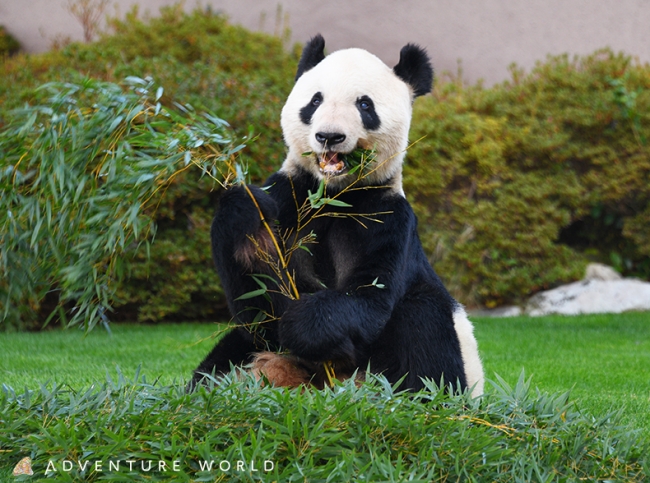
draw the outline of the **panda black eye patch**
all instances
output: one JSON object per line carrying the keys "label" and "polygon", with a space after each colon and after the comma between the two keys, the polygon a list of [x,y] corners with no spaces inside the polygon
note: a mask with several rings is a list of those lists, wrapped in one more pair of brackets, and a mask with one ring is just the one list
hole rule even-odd
{"label": "panda black eye patch", "polygon": [[307,125],[311,124],[312,117],[315,112],[322,103],[323,101],[323,96],[321,92],[316,92],[309,103],[300,110],[300,118],[303,123]]}
{"label": "panda black eye patch", "polygon": [[368,130],[376,130],[380,127],[381,123],[380,119],[375,109],[374,103],[370,97],[364,95],[358,98],[356,102],[357,109],[359,110],[364,128]]}

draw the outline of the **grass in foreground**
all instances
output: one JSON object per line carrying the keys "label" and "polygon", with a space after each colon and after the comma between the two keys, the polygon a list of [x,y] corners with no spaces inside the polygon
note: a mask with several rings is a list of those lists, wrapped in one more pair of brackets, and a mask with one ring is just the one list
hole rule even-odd
{"label": "grass in foreground", "polygon": [[[151,326],[115,325],[112,335],[97,330],[85,337],[77,331],[1,335],[0,340],[0,382],[17,389],[0,390],[0,481],[16,481],[10,471],[22,456],[33,456],[36,475],[30,481],[42,479],[50,461],[54,466],[47,476],[56,480],[175,481],[424,481],[473,477],[478,481],[542,481],[588,479],[639,481],[648,476],[650,394],[650,313],[601,316],[487,319],[476,320],[476,330],[488,378],[501,374],[512,386],[500,381],[480,403],[431,391],[412,397],[394,394],[381,378],[359,389],[346,385],[323,393],[261,389],[250,381],[232,383],[211,394],[184,395],[181,386],[215,341],[206,338],[219,327],[194,324]],[[121,376],[115,365],[132,375],[139,365],[147,380],[137,375],[132,382]],[[149,462],[171,464],[166,472],[145,471]],[[535,391],[519,377],[523,368],[534,377]],[[109,461],[122,461],[120,471],[109,471]],[[71,472],[63,471],[64,460],[75,462]],[[101,473],[89,468],[98,460],[104,464]],[[133,471],[126,471],[128,460],[138,462]],[[211,471],[201,469],[214,458],[215,465]],[[263,471],[266,460],[273,462],[273,470]],[[81,472],[76,461],[91,463]],[[612,415],[612,409],[623,409],[622,415]],[[572,405],[563,394],[570,390]],[[247,464],[236,470],[239,460]],[[630,427],[646,431],[644,436]],[[179,471],[171,470],[177,460]]]}
{"label": "grass in foreground", "polygon": [[187,396],[180,386],[158,386],[122,379],[80,391],[56,387],[18,393],[5,389],[0,394],[3,428],[0,432],[0,447],[4,453],[0,470],[8,474],[21,457],[32,456],[35,478],[53,477],[58,481],[95,481],[103,479],[118,481],[455,481],[459,479],[477,481],[640,480],[647,476],[643,467],[648,448],[640,446],[637,436],[606,417],[598,420],[582,415],[565,396],[550,397],[532,390],[522,377],[514,388],[497,383],[484,399],[472,400],[465,396],[449,397],[432,385],[416,395],[396,394],[383,378],[375,378],[358,389],[351,380],[330,390],[308,391],[262,388],[249,377],[239,381],[230,380],[211,393],[203,390]]}
{"label": "grass in foreground", "polygon": [[[634,427],[643,429],[646,437],[650,436],[650,313],[628,313],[617,315],[596,315],[573,317],[525,317],[498,319],[481,318],[475,320],[476,334],[487,377],[494,378],[497,373],[512,385],[523,369],[533,377],[534,385],[545,391],[553,393],[571,391],[571,398],[578,401],[580,407],[593,414],[607,414],[613,410],[624,409],[623,421]],[[166,385],[178,382],[182,384],[216,342],[210,336],[223,326],[188,323],[150,326],[121,324],[112,325],[112,335],[99,328],[86,336],[79,330],[0,334],[0,382],[17,389],[36,388],[48,381],[77,388],[104,380],[107,374],[115,379],[117,366],[131,376],[137,367],[151,380]]]}

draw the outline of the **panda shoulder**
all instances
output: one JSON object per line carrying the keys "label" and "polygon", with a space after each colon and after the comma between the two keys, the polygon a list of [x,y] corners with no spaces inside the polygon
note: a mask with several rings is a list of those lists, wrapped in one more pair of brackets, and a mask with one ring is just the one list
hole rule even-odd
{"label": "panda shoulder", "polygon": [[294,188],[292,186],[292,182],[289,176],[287,176],[284,172],[280,171],[270,176],[263,185],[262,188],[277,201],[279,201],[293,197]]}
{"label": "panda shoulder", "polygon": [[397,191],[391,187],[388,191],[382,194],[382,198],[388,203],[392,205],[402,213],[408,213],[413,214],[413,210],[403,191]]}
{"label": "panda shoulder", "polygon": [[384,214],[381,218],[384,226],[390,230],[394,230],[397,225],[402,229],[417,226],[417,218],[410,204],[403,194],[390,191],[386,193],[376,193],[374,200],[370,203],[375,212]]}

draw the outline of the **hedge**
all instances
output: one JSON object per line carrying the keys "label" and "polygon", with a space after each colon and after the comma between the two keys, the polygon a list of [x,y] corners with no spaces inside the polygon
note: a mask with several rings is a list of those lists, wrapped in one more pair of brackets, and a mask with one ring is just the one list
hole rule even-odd
{"label": "hedge", "polygon": [[20,49],[20,45],[18,41],[11,35],[7,31],[5,27],[0,25],[0,61],[6,56],[10,56],[16,54]]}
{"label": "hedge", "polygon": [[404,184],[421,217],[423,239],[437,270],[445,278],[457,297],[469,304],[495,305],[521,301],[534,292],[581,278],[586,263],[591,260],[611,264],[625,275],[650,279],[650,147],[648,143],[650,120],[650,67],[635,64],[629,56],[604,50],[583,58],[551,57],[527,75],[513,67],[511,80],[486,90],[479,85],[468,87],[459,82],[440,83],[434,95],[416,104],[411,137],[419,140],[410,151]]}
{"label": "hedge", "polygon": [[[583,58],[551,57],[527,74],[513,67],[511,80],[490,88],[463,85],[462,79],[439,79],[433,94],[416,102],[404,179],[405,190],[419,217],[422,241],[437,271],[458,300],[470,306],[490,306],[521,301],[537,291],[580,278],[588,260],[607,262],[626,275],[650,279],[650,160],[648,149],[650,68],[625,55],[604,50]],[[35,88],[49,81],[76,82],[86,76],[102,81],[121,82],[126,76],[150,77],[165,88],[165,100],[192,105],[198,111],[210,111],[229,122],[232,139],[249,138],[239,161],[248,165],[252,182],[259,182],[280,166],[285,153],[280,126],[280,109],[291,88],[300,48],[286,50],[280,39],[230,25],[223,16],[201,9],[188,13],[177,6],[162,9],[159,17],[142,20],[134,10],[123,19],[110,19],[112,33],[91,44],[75,44],[40,55],[16,55],[0,64],[0,129],[11,117],[10,110],[36,101]],[[153,216],[158,232],[148,254],[141,250],[128,258],[130,277],[115,286],[112,320],[221,319],[228,316],[209,252],[208,229],[218,193],[199,173],[184,172],[168,187]],[[48,312],[35,307],[41,322]]]}

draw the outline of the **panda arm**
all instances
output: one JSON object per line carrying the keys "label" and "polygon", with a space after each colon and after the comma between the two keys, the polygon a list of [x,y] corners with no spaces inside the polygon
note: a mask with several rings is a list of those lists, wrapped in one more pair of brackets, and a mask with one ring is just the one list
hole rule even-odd
{"label": "panda arm", "polygon": [[279,324],[280,343],[294,354],[307,359],[320,361],[343,358],[355,360],[366,347],[378,338],[391,315],[395,305],[404,292],[407,284],[408,251],[415,231],[415,217],[404,199],[390,207],[393,213],[380,223],[371,224],[354,234],[359,246],[364,247],[363,253],[343,281],[336,287],[301,296],[300,300],[290,301]]}
{"label": "panda arm", "polygon": [[248,324],[254,321],[260,310],[268,314],[281,314],[286,303],[285,297],[272,292],[252,298],[241,297],[261,288],[251,275],[260,274],[273,275],[267,266],[261,262],[257,256],[255,243],[250,240],[252,236],[261,248],[272,253],[274,249],[268,233],[261,220],[260,212],[271,227],[278,215],[278,207],[275,199],[258,187],[252,185],[247,188],[255,198],[257,205],[252,201],[249,193],[241,186],[230,188],[221,198],[219,207],[213,221],[211,230],[212,254],[230,310],[239,324]]}
{"label": "panda arm", "polygon": [[[229,307],[236,323],[246,325],[253,323],[260,311],[270,314],[281,314],[287,299],[279,294],[269,293],[264,296],[240,299],[240,297],[260,288],[250,275],[265,272],[265,267],[259,265],[255,251],[255,245],[249,238],[254,237],[260,244],[264,243],[265,229],[261,221],[260,212],[270,225],[278,217],[278,208],[276,200],[259,188],[251,185],[247,190],[240,186],[229,189],[222,196],[212,224],[211,235],[213,257]],[[246,327],[236,327],[221,339],[196,369],[186,389],[191,391],[203,380],[206,374],[218,376],[228,372],[231,366],[252,362],[252,353],[269,348],[274,348],[277,343],[276,322],[263,324],[264,332],[259,339]],[[255,197],[256,203],[251,200],[249,192]]]}

